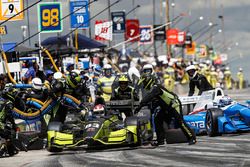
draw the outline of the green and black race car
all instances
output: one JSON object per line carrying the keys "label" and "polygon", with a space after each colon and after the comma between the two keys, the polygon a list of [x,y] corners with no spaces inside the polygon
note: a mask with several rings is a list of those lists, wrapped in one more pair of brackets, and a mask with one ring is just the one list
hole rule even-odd
{"label": "green and black race car", "polygon": [[136,116],[128,117],[123,121],[120,117],[118,112],[113,111],[114,109],[130,107],[131,109],[131,101],[124,100],[122,101],[113,101],[107,104],[109,110],[112,110],[111,114],[107,115],[97,116],[94,115],[89,117],[83,122],[79,121],[67,121],[63,124],[59,122],[51,122],[48,127],[48,139],[48,151],[53,152],[58,152],[63,150],[63,148],[70,148],[75,147],[81,145],[87,145],[87,147],[116,146],[114,145],[125,146],[137,146],[142,144],[153,139],[153,133],[150,121],[149,116]]}

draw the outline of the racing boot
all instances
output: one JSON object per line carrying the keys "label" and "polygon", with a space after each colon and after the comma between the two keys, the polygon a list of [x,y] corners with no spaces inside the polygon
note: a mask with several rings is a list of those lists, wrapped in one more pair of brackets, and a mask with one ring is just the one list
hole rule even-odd
{"label": "racing boot", "polygon": [[166,144],[165,143],[164,140],[159,140],[161,141],[154,141],[150,144],[153,146],[157,146]]}
{"label": "racing boot", "polygon": [[188,144],[191,145],[195,144],[197,142],[196,137],[192,137],[192,138],[188,140]]}

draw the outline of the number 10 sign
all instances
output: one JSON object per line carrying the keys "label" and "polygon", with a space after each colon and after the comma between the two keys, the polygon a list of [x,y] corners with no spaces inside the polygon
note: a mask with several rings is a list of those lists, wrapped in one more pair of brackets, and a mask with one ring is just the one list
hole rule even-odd
{"label": "number 10 sign", "polygon": [[89,0],[71,0],[70,3],[70,13],[72,13],[70,17],[71,21],[71,26],[72,30],[74,28],[84,29],[89,27],[89,13],[88,8]]}
{"label": "number 10 sign", "polygon": [[38,23],[39,31],[41,31],[41,33],[50,32],[61,32],[63,28],[62,23],[62,19],[61,21],[62,16],[61,3],[59,2],[49,2],[45,3],[39,3],[38,8]]}

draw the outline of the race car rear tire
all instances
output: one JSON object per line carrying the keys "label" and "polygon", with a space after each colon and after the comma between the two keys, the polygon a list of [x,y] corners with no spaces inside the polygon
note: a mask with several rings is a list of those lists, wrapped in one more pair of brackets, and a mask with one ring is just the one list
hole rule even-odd
{"label": "race car rear tire", "polygon": [[59,148],[57,147],[51,146],[51,143],[53,143],[54,138],[53,138],[49,141],[47,142],[50,142],[50,144],[48,144],[48,146],[47,150],[50,152],[62,152],[63,150],[63,148]]}
{"label": "race car rear tire", "polygon": [[48,131],[58,131],[58,132],[62,131],[62,123],[60,122],[50,122],[48,126]]}
{"label": "race car rear tire", "polygon": [[209,108],[206,114],[205,124],[206,128],[206,129],[208,136],[212,137],[221,135],[218,131],[218,118],[219,116],[223,116],[223,110],[222,110],[218,108],[211,108],[210,110]]}

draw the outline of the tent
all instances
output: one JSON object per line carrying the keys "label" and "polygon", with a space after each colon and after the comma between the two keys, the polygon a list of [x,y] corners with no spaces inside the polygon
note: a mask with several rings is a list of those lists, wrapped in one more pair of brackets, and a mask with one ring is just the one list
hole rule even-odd
{"label": "tent", "polygon": [[[82,50],[83,49],[98,49],[96,48],[102,49],[106,47],[107,46],[103,44],[85,36],[81,34],[78,34],[78,49]],[[44,46],[49,47],[51,45],[55,45],[55,43],[58,47],[58,49],[62,46],[67,46],[68,42],[68,39],[70,39],[70,35],[66,35],[64,36],[54,37],[50,37],[42,41],[41,45]],[[74,45],[75,47],[75,36],[73,33],[72,36]]]}

